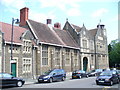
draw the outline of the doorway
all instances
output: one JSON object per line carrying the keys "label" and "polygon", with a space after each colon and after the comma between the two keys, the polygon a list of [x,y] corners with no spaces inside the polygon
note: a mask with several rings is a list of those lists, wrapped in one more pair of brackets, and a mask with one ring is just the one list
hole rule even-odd
{"label": "doorway", "polygon": [[83,60],[83,70],[86,71],[88,67],[88,61],[87,57],[84,57]]}
{"label": "doorway", "polygon": [[11,63],[11,68],[12,76],[16,77],[16,63]]}

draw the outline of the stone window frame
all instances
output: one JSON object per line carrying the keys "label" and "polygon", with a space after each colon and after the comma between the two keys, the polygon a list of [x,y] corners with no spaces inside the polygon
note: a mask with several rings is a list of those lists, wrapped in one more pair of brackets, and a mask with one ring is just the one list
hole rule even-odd
{"label": "stone window frame", "polygon": [[56,47],[55,50],[55,66],[60,66],[61,65],[60,60],[60,47]]}
{"label": "stone window frame", "polygon": [[32,51],[32,44],[31,40],[23,39],[23,53],[31,53]]}
{"label": "stone window frame", "polygon": [[88,48],[88,45],[87,47],[88,43],[86,39],[82,39],[82,44],[83,48]]}
{"label": "stone window frame", "polygon": [[[48,66],[48,46],[46,45],[42,45],[42,66]],[[44,61],[43,62],[43,60],[44,60]]]}
{"label": "stone window frame", "polygon": [[[13,51],[12,49],[13,53],[19,53],[20,51],[19,47],[14,45],[13,46]],[[8,52],[11,53],[11,46],[8,47]]]}
{"label": "stone window frame", "polygon": [[74,66],[78,66],[78,51],[76,50],[74,50]]}
{"label": "stone window frame", "polygon": [[22,61],[22,65],[23,65],[22,69],[22,73],[31,73],[32,71],[32,59],[30,58],[23,58]]}
{"label": "stone window frame", "polygon": [[94,50],[94,41],[90,41],[90,49],[93,50]]}
{"label": "stone window frame", "polygon": [[70,49],[65,48],[67,49],[65,50],[66,52],[65,51],[66,56],[66,60],[65,65],[70,66]]}

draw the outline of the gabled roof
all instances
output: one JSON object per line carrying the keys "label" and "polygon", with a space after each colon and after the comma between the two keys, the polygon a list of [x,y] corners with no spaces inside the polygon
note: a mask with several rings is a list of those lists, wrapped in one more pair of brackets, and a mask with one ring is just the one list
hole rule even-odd
{"label": "gabled roof", "polygon": [[34,32],[37,36],[40,42],[44,42],[49,43],[62,45],[62,44],[55,34],[51,31],[49,27],[45,24],[31,20],[28,20],[28,22],[29,22],[31,26],[34,31]]}
{"label": "gabled roof", "polygon": [[63,30],[55,29],[56,28],[50,29],[48,26],[48,25],[38,22],[32,20],[28,20],[29,24],[30,24],[32,29],[33,29],[33,31],[37,36],[41,44],[42,43],[49,43],[54,45],[58,45],[66,47],[70,47],[79,48],[77,44],[70,35],[67,31]]}
{"label": "gabled roof", "polygon": [[[11,37],[12,25],[10,24],[5,23],[1,22],[0,23],[1,32],[5,33],[4,34],[4,40],[8,42],[11,42]],[[21,43],[20,36],[21,38],[22,34],[26,31],[26,29],[18,26],[14,26],[13,33],[14,34],[13,37],[13,42],[16,43]]]}
{"label": "gabled roof", "polygon": [[94,37],[96,34],[98,29],[97,28],[89,30],[90,34]]}

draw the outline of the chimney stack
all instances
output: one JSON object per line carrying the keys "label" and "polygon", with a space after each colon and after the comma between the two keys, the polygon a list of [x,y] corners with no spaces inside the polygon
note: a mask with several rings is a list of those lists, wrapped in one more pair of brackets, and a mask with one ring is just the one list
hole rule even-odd
{"label": "chimney stack", "polygon": [[20,26],[25,26],[26,24],[27,19],[28,21],[28,14],[29,8],[25,7],[21,9],[20,10]]}
{"label": "chimney stack", "polygon": [[47,19],[47,24],[52,24],[52,20],[51,19]]}
{"label": "chimney stack", "polygon": [[57,23],[54,24],[54,28],[62,29],[61,28],[61,24],[57,22]]}

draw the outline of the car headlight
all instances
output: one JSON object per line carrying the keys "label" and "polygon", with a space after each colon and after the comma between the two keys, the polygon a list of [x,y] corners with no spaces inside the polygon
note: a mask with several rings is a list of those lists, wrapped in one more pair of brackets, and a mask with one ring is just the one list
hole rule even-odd
{"label": "car headlight", "polygon": [[109,79],[105,79],[105,81],[109,81]]}
{"label": "car headlight", "polygon": [[96,78],[97,81],[99,78]]}
{"label": "car headlight", "polygon": [[45,78],[50,78],[50,76],[44,76],[46,77],[42,77]]}

